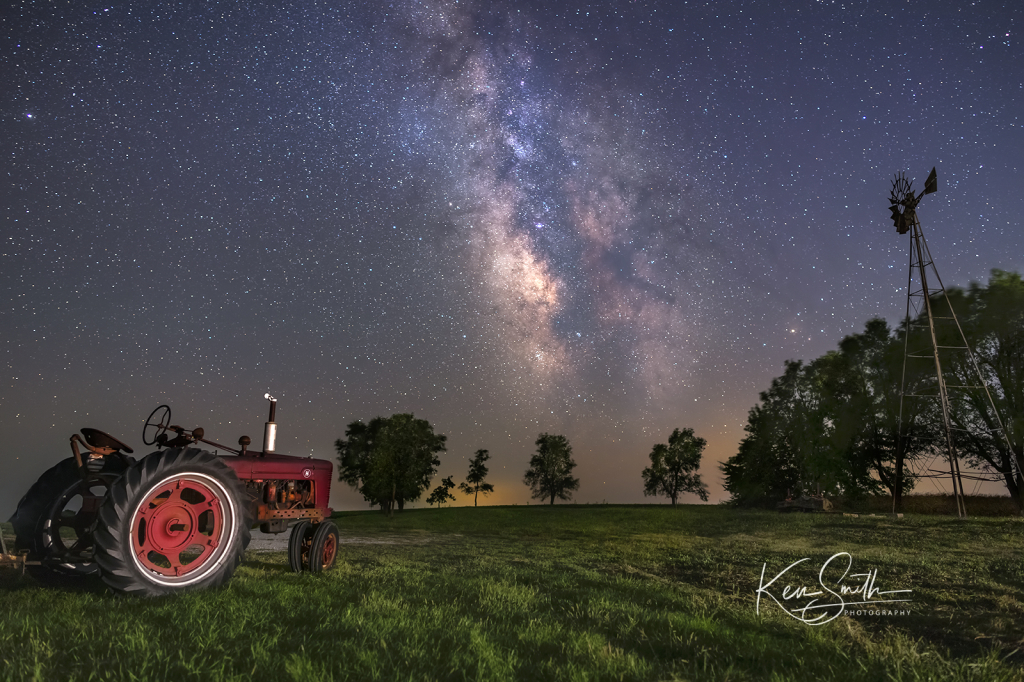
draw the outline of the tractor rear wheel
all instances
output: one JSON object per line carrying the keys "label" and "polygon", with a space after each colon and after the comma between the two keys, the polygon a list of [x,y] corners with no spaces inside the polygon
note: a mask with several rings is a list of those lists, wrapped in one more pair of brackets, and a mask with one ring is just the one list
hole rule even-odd
{"label": "tractor rear wheel", "polygon": [[232,469],[212,453],[195,448],[175,448],[152,453],[130,468],[110,491],[100,511],[95,533],[96,558],[103,581],[117,591],[152,596],[221,585],[229,579],[239,564],[250,539],[251,516],[244,489]]}
{"label": "tractor rear wheel", "polygon": [[310,572],[315,574],[332,568],[336,562],[338,545],[338,529],[332,521],[325,521],[317,525],[313,536],[308,559]]}
{"label": "tractor rear wheel", "polygon": [[42,474],[20,501],[11,520],[14,529],[16,551],[27,550],[29,561],[40,561],[41,565],[28,565],[25,570],[38,581],[50,585],[67,584],[98,573],[98,565],[87,558],[93,549],[92,526],[96,519],[101,504],[110,487],[135,460],[129,457],[108,456],[87,462],[88,477],[83,480],[74,457],[62,460]]}

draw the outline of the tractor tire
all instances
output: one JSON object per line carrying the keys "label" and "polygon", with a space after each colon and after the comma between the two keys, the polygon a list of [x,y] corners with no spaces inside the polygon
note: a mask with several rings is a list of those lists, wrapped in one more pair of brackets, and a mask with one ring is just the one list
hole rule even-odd
{"label": "tractor tire", "polygon": [[244,488],[232,469],[212,453],[195,448],[175,448],[152,453],[130,468],[112,488],[100,510],[95,532],[96,558],[103,581],[118,592],[148,596],[156,596],[219,586],[229,579],[241,561],[250,539],[251,514]]}
{"label": "tractor tire", "polygon": [[316,526],[309,552],[309,569],[311,573],[316,574],[332,568],[336,562],[338,546],[338,529],[332,521],[324,521]]}
{"label": "tractor tire", "polygon": [[[62,562],[62,555],[70,550],[80,554],[88,554],[93,544],[92,527],[97,517],[99,498],[105,496],[110,487],[135,460],[129,457],[108,456],[90,461],[87,465],[90,475],[89,481],[83,481],[74,458],[62,460],[41,475],[20,501],[11,520],[15,534],[15,551],[28,551],[28,561],[40,561],[40,565],[26,565],[26,572],[41,583],[51,586],[74,584],[98,573],[98,565],[92,561]],[[75,538],[69,537],[72,533],[61,533],[61,529],[71,529]]]}
{"label": "tractor tire", "polygon": [[291,529],[288,546],[288,556],[290,568],[297,573],[301,573],[309,553],[309,548],[312,538],[310,523],[307,519],[301,519]]}

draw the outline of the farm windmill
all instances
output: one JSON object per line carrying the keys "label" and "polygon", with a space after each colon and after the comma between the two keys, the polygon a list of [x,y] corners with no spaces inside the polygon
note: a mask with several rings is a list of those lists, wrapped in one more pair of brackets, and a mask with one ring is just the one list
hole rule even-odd
{"label": "farm windmill", "polygon": [[[905,398],[937,399],[941,409],[949,470],[959,518],[966,517],[962,478],[954,439],[949,388],[960,390],[983,389],[1005,446],[1012,450],[1002,421],[991,395],[988,385],[979,368],[950,302],[927,245],[916,210],[921,198],[937,191],[937,173],[933,167],[920,194],[915,194],[909,181],[902,172],[895,175],[890,194],[890,210],[893,223],[900,235],[910,232],[910,265],[908,277],[907,304],[904,332],[905,348],[901,390],[899,442],[897,446],[897,481],[901,483],[905,433],[903,416]],[[964,353],[973,378],[978,384],[948,386],[945,380],[940,350],[946,353]],[[916,359],[929,359],[933,361],[936,381],[934,385],[914,389],[916,393],[907,393],[907,362]],[[928,348],[910,348],[912,327],[927,329]],[[949,334],[955,341],[939,344],[936,333],[936,325],[942,323],[956,328],[956,335]],[[941,315],[935,315],[933,304],[941,300],[946,302]],[[932,474],[921,474],[927,477],[945,477],[945,473],[930,470]],[[977,480],[990,480],[972,475]]]}

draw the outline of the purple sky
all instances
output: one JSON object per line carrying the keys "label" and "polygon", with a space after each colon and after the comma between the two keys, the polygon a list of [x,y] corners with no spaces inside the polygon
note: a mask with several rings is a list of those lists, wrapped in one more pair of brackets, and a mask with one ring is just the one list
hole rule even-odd
{"label": "purple sky", "polygon": [[[1024,59],[1018,42],[1024,7],[1017,2],[726,2],[507,3],[436,2],[292,4],[140,3],[105,5],[17,3],[0,18],[2,213],[0,340],[0,517],[6,518],[38,473],[70,453],[66,439],[83,425],[111,432],[142,452],[141,423],[154,406],[170,403],[176,421],[229,444],[244,432],[260,442],[267,390],[279,398],[279,451],[334,459],[333,443],[350,421],[412,411],[450,439],[438,474],[462,479],[475,449],[490,449],[494,503],[526,503],[522,476],[539,432],[564,433],[575,448],[580,502],[643,502],[641,472],[651,448],[678,427],[691,427],[709,442],[702,471],[714,501],[724,498],[717,463],[735,453],[747,412],[788,359],[813,359],[878,315],[894,323],[905,310],[908,246],[887,221],[890,177],[901,169],[920,184],[935,165],[940,187],[917,211],[946,286],[987,280],[990,269],[1023,270]],[[360,496],[336,483],[335,508],[363,508]]]}

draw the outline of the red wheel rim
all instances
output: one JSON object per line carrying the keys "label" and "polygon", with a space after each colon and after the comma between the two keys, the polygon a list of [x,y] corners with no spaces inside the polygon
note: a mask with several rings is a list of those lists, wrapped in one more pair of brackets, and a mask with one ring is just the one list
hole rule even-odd
{"label": "red wheel rim", "polygon": [[132,523],[132,546],[136,558],[143,567],[160,575],[168,577],[182,577],[203,566],[214,554],[221,541],[226,517],[224,505],[208,484],[191,477],[181,477],[166,481],[152,489],[137,510]]}
{"label": "red wheel rim", "polygon": [[322,566],[327,567],[331,566],[334,562],[337,550],[337,538],[333,533],[329,533],[325,541],[322,556]]}

